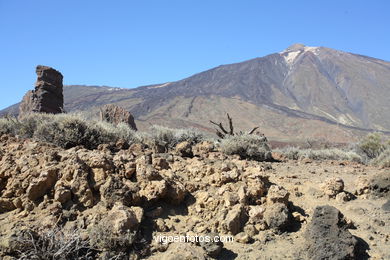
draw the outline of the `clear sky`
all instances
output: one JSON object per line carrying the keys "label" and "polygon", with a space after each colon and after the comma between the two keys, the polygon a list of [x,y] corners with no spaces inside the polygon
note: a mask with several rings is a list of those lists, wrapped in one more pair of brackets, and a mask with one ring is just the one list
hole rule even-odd
{"label": "clear sky", "polygon": [[238,0],[105,0],[0,0],[0,109],[20,101],[26,91],[33,88],[36,77],[34,67],[38,64],[51,66],[62,72],[65,84],[101,85],[131,88],[143,85],[175,81],[216,66],[242,61],[280,51],[295,43],[303,43],[309,46],[324,46],[383,59],[390,62],[390,1],[331,0],[284,1]]}

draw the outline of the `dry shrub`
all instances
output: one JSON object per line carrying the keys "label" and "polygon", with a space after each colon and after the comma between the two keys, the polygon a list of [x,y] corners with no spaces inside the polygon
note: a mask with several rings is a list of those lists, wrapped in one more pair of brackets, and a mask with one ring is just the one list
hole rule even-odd
{"label": "dry shrub", "polygon": [[205,135],[193,129],[172,129],[167,127],[159,126],[152,126],[149,133],[140,134],[143,142],[154,147],[161,147],[165,151],[167,151],[174,148],[177,144],[181,142],[186,141],[193,145],[201,142],[207,139],[206,138]]}
{"label": "dry shrub", "polygon": [[30,229],[19,230],[15,232],[14,236],[10,243],[10,248],[11,254],[21,260],[40,259],[44,260],[55,259],[65,260],[78,259],[93,259],[96,254],[95,250],[91,249],[88,242],[81,239],[80,234],[77,230],[69,232],[64,232],[57,228],[55,229],[37,232]]}
{"label": "dry shrub", "polygon": [[18,123],[16,119],[8,118],[0,118],[0,135],[6,134],[10,134],[15,135],[16,131],[16,130],[18,127]]}
{"label": "dry shrub", "polygon": [[267,143],[267,139],[262,136],[246,134],[241,135],[227,136],[221,140],[219,146],[221,151],[227,155],[231,155],[235,154],[240,156],[241,159],[250,159],[259,161],[263,161],[272,160],[271,151]]}
{"label": "dry shrub", "polygon": [[275,150],[283,155],[287,158],[292,160],[296,160],[300,159],[307,158],[314,160],[334,160],[347,161],[362,162],[363,160],[360,155],[353,151],[344,150],[336,148],[324,149],[317,149],[319,150],[311,149],[302,149],[294,147],[287,147],[287,148]]}
{"label": "dry shrub", "polygon": [[390,146],[382,152],[379,156],[372,161],[372,164],[376,166],[383,167],[390,167]]}
{"label": "dry shrub", "polygon": [[106,223],[100,223],[95,225],[88,229],[89,241],[91,246],[98,249],[103,251],[116,252],[131,251],[133,243],[135,242],[136,234],[135,232],[131,232],[129,231],[124,234],[117,234],[113,233],[112,228]]}
{"label": "dry shrub", "polygon": [[51,114],[36,113],[32,113],[19,120],[15,119],[0,119],[0,134],[12,134],[30,138],[32,137],[40,141],[49,142],[64,148],[70,148],[76,146],[81,145],[88,149],[95,149],[100,144],[116,142],[121,139],[126,141],[131,144],[138,141],[139,139],[135,131],[125,124],[119,124],[115,127],[110,123],[92,120],[88,120],[79,114],[59,114],[55,115]]}
{"label": "dry shrub", "polygon": [[377,133],[370,133],[363,139],[357,144],[356,148],[357,152],[361,154],[367,158],[369,160],[373,159],[377,157],[385,150],[385,146],[383,138],[381,134]]}

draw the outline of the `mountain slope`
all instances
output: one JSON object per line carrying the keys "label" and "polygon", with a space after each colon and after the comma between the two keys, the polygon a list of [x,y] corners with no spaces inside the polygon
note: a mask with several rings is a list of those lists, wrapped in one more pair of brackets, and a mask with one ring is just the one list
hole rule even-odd
{"label": "mountain slope", "polygon": [[220,66],[179,81],[156,85],[140,87],[135,89],[125,89],[102,87],[68,86],[64,89],[66,111],[84,110],[97,111],[99,106],[109,103],[116,103],[130,110],[135,116],[141,128],[157,123],[174,127],[195,127],[211,131],[209,120],[220,121],[225,120],[226,111],[232,115],[238,130],[244,130],[259,125],[264,133],[274,139],[289,140],[312,138],[324,138],[334,141],[347,141],[360,134],[373,130],[390,132],[390,94],[390,63],[381,60],[322,47],[308,47],[301,44],[296,44],[281,52],[239,63]]}
{"label": "mountain slope", "polygon": [[385,115],[386,108],[389,108],[390,100],[390,63],[374,59],[321,47],[317,48],[295,45],[282,52],[240,63],[222,66],[216,68],[168,85],[163,88],[155,89],[146,88],[138,91],[135,96],[140,97],[149,97],[135,108],[135,112],[141,115],[148,114],[149,110],[159,106],[167,99],[177,96],[183,97],[217,95],[230,98],[235,97],[259,105],[267,105],[278,110],[288,111],[294,114],[298,111],[326,118],[334,122],[363,128],[383,130],[390,130],[390,117]]}

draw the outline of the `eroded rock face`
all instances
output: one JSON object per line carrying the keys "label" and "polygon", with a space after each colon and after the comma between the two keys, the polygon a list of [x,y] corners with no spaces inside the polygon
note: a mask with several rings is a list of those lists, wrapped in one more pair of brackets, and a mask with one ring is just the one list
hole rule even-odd
{"label": "eroded rock face", "polygon": [[341,212],[336,208],[326,205],[328,206],[319,206],[315,208],[311,221],[308,226],[304,236],[306,240],[307,254],[308,259],[356,259],[357,241],[355,237],[347,230],[348,226]]}
{"label": "eroded rock face", "polygon": [[34,98],[34,94],[33,90],[28,90],[30,91],[27,91],[25,95],[24,95],[20,105],[19,106],[19,117],[21,117],[26,114],[31,113],[34,109],[34,101],[33,96]]}
{"label": "eroded rock face", "polygon": [[46,66],[38,65],[36,68],[37,80],[35,84],[35,89],[26,93],[19,108],[19,117],[23,117],[23,116],[32,112],[36,112],[51,113],[55,114],[63,112],[63,105],[64,101],[63,94],[63,75],[58,71],[50,67]]}
{"label": "eroded rock face", "polygon": [[133,130],[137,130],[136,124],[135,123],[134,118],[130,112],[121,107],[114,105],[110,104],[102,107],[100,111],[100,116],[101,120],[109,122],[114,124],[125,123],[129,125]]}

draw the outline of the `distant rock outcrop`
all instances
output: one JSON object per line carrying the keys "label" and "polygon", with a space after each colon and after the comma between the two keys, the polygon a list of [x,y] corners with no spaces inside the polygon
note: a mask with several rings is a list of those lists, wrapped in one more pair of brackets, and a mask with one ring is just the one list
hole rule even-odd
{"label": "distant rock outcrop", "polygon": [[121,107],[114,105],[111,104],[103,106],[100,110],[100,119],[111,123],[116,124],[123,122],[123,123],[127,123],[132,129],[137,130],[136,124],[135,123],[134,118],[130,112]]}
{"label": "distant rock outcrop", "polygon": [[35,89],[27,92],[23,98],[22,102],[19,107],[19,117],[32,112],[38,112],[51,113],[55,114],[63,112],[63,106],[64,102],[63,93],[63,75],[58,71],[50,67],[46,66],[38,65],[36,68],[37,80],[35,84]]}

